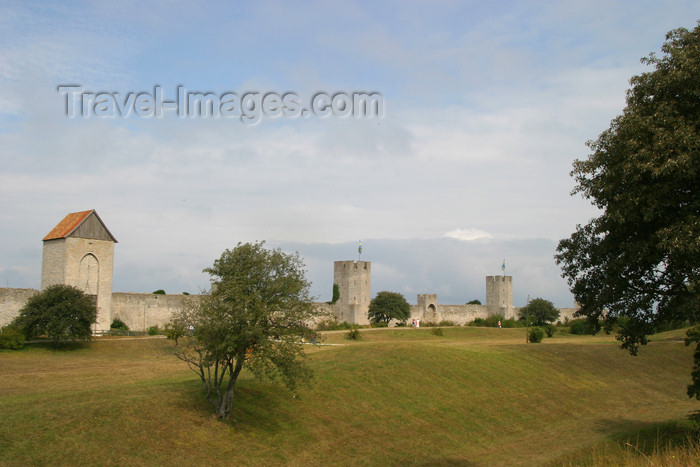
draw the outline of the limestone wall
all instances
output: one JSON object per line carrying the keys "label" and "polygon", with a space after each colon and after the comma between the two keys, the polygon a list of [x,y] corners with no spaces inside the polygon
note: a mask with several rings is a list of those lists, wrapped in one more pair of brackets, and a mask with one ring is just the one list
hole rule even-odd
{"label": "limestone wall", "polygon": [[0,327],[7,325],[18,315],[20,310],[25,304],[28,299],[40,291],[33,289],[5,288],[0,288]]}
{"label": "limestone wall", "polygon": [[132,331],[147,331],[149,327],[156,326],[162,328],[164,324],[171,320],[174,313],[181,308],[185,299],[197,300],[199,296],[194,295],[168,294],[170,295],[141,293],[124,293],[114,292],[112,296],[112,320],[119,317]]}

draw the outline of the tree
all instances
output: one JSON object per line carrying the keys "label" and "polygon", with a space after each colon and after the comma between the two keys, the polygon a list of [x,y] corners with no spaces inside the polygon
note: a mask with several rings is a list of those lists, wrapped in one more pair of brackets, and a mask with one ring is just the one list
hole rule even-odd
{"label": "tree", "polygon": [[306,280],[304,266],[297,254],[290,255],[278,250],[266,250],[262,242],[239,244],[232,250],[227,250],[208,268],[203,270],[212,277],[212,292],[197,301],[190,299],[166,327],[166,334],[173,342],[169,352],[186,363],[201,379],[208,398],[220,419],[230,418],[234,399],[234,390],[239,374],[245,366],[257,376],[281,381],[292,391],[301,383],[309,382],[312,374],[303,361],[302,338],[312,338],[313,332],[308,326],[323,313],[311,301],[309,294],[310,283]]}
{"label": "tree", "polygon": [[97,312],[95,301],[76,287],[62,284],[57,284],[48,287],[36,295],[28,299],[25,305],[20,311],[18,316],[13,322],[13,326],[22,329],[29,338],[43,336],[49,337],[55,345],[72,340],[89,340],[92,335],[91,325],[96,322]]}
{"label": "tree", "polygon": [[388,323],[393,319],[404,323],[410,316],[410,306],[401,293],[382,291],[377,294],[375,298],[371,300],[368,312],[368,317],[371,322],[384,322]]}
{"label": "tree", "polygon": [[481,304],[480,300],[476,299],[474,299],[466,303],[469,305],[481,305]]}
{"label": "tree", "polygon": [[[560,240],[555,257],[576,299],[581,305],[579,316],[586,316],[597,331],[602,324],[608,331],[621,315],[629,319],[617,336],[623,347],[635,355],[639,346],[647,343],[647,335],[654,332],[658,323],[680,319],[696,323],[700,309],[700,300],[696,286],[700,279],[700,23],[691,31],[680,28],[668,33],[659,58],[652,53],[641,61],[654,69],[631,78],[624,112],[612,121],[610,127],[588,145],[592,152],[586,160],[576,160],[571,175],[577,180],[573,194],[580,193],[603,212],[584,226],[578,226],[569,239]],[[694,373],[693,377],[697,384],[700,374]]]}
{"label": "tree", "polygon": [[560,315],[559,310],[555,308],[552,302],[541,298],[535,298],[529,302],[526,306],[519,309],[518,314],[521,320],[529,319],[528,325],[543,326],[556,322]]}

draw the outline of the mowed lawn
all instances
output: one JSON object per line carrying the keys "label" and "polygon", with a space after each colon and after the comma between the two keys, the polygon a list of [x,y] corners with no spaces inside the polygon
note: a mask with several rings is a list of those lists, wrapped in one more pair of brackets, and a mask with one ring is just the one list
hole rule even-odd
{"label": "mowed lawn", "polygon": [[612,336],[557,336],[538,344],[525,344],[524,329],[443,328],[444,336],[434,336],[429,329],[388,329],[362,330],[359,342],[345,339],[345,332],[324,332],[324,346],[308,347],[309,363],[316,373],[314,384],[295,393],[244,374],[240,381],[231,422],[217,421],[196,376],[179,360],[164,354],[165,339],[97,340],[88,345],[62,350],[32,345],[22,351],[0,351],[0,465],[511,465],[542,465],[575,462],[587,451],[640,430],[679,420],[700,406],[685,395],[692,363],[692,349],[683,345],[681,331],[658,336],[634,358],[620,349]]}

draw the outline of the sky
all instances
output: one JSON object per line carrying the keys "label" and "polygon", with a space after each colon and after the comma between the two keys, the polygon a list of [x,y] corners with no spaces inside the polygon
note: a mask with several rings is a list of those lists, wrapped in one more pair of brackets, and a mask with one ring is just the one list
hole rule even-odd
{"label": "sky", "polygon": [[[334,260],[372,261],[372,296],[383,289],[402,293],[411,304],[419,293],[437,293],[440,304],[461,304],[474,299],[485,300],[485,276],[505,273],[513,276],[514,305],[524,306],[528,296],[549,299],[558,307],[573,307],[573,298],[553,258],[558,242],[598,213],[587,200],[572,194],[572,161],[588,157],[586,141],[596,139],[623,110],[630,77],[649,70],[639,59],[659,50],[668,31],[679,27],[694,28],[700,16],[698,1],[547,1],[243,2],[165,1],[62,2],[0,1],[0,287],[39,288],[43,238],[67,213],[95,209],[116,238],[113,291],[195,293],[209,287],[203,269],[238,242],[265,241],[267,246],[302,256],[317,300],[331,299]],[[176,102],[179,86],[183,92],[210,94],[219,114],[201,114]],[[371,116],[358,111],[350,96],[371,93],[380,104]]]}

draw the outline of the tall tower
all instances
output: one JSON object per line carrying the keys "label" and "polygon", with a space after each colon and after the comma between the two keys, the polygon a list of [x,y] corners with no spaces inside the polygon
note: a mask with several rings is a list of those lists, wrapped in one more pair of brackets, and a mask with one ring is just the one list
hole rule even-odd
{"label": "tall tower", "polygon": [[94,331],[109,330],[111,322],[111,309],[114,245],[117,241],[104,224],[95,210],[69,213],[43,240],[43,248],[41,286],[42,290],[51,285],[58,284],[73,285],[95,299],[97,307],[97,321],[94,326]]}
{"label": "tall tower", "polygon": [[371,271],[371,263],[366,261],[334,261],[334,283],[338,285],[339,291],[339,298],[336,303],[335,308],[336,319],[341,322],[346,321],[352,324],[369,324],[369,320],[367,315],[370,301]]}
{"label": "tall tower", "polygon": [[498,314],[503,316],[507,319],[514,317],[513,301],[512,276],[486,276],[486,305],[490,315],[494,315]]}

